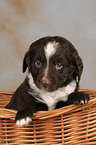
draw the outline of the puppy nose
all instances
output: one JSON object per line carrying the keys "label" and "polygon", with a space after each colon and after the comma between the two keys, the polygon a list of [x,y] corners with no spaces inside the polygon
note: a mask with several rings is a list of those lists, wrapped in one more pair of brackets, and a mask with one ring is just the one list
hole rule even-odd
{"label": "puppy nose", "polygon": [[41,86],[45,88],[48,88],[50,84],[50,82],[47,78],[43,78],[41,81]]}

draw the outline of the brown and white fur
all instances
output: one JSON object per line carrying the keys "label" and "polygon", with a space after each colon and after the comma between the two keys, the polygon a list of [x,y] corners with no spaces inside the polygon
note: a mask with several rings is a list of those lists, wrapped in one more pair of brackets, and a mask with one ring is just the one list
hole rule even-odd
{"label": "brown and white fur", "polygon": [[43,110],[53,110],[73,103],[78,105],[79,104],[83,104],[87,103],[90,99],[89,95],[83,92],[78,91],[79,87],[79,83],[83,69],[83,66],[82,61],[77,51],[74,47],[69,41],[62,37],[57,36],[53,37],[48,36],[50,37],[45,37],[38,40],[31,44],[30,48],[29,49],[26,53],[23,62],[23,71],[24,73],[28,67],[28,72],[26,77],[23,83],[21,84],[13,95],[11,100],[7,106],[6,107],[6,108],[18,110],[17,114],[15,119],[16,125],[21,126],[28,124],[32,119],[33,113]]}

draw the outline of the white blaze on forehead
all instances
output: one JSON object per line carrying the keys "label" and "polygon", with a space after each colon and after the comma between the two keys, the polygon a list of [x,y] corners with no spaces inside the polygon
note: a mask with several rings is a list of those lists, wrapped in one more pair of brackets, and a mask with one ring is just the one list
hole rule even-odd
{"label": "white blaze on forehead", "polygon": [[54,55],[57,49],[57,47],[58,43],[54,41],[55,42],[49,42],[44,49],[47,62],[47,65],[45,71],[45,77],[47,75],[49,67],[49,61],[50,57]]}
{"label": "white blaze on forehead", "polygon": [[49,42],[44,49],[46,58],[48,59],[54,54],[55,54],[57,48],[58,42],[57,44],[54,40],[54,42]]}

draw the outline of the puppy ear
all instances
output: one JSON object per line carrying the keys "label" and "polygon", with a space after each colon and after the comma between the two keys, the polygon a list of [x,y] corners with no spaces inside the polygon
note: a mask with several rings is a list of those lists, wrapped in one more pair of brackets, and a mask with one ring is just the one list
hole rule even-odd
{"label": "puppy ear", "polygon": [[74,61],[76,68],[76,80],[80,81],[80,78],[83,71],[83,64],[82,60],[76,51],[75,53],[74,51],[73,57],[74,55],[75,63]]}
{"label": "puppy ear", "polygon": [[22,69],[23,73],[24,73],[29,65],[29,51],[27,51],[24,57],[23,62],[23,71]]}

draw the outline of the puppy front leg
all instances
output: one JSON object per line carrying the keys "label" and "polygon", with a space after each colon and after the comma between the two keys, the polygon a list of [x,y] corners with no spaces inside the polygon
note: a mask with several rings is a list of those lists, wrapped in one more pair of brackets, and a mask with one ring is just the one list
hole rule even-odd
{"label": "puppy front leg", "polygon": [[19,126],[28,125],[32,120],[33,112],[34,114],[37,110],[33,103],[31,101],[31,105],[30,103],[26,105],[24,103],[24,107],[23,107],[20,109],[18,111],[16,115],[15,122],[16,125]]}
{"label": "puppy front leg", "polygon": [[89,99],[90,101],[90,96],[87,94],[83,92],[74,92],[70,94],[69,94],[68,98],[68,102],[72,103],[70,104],[82,105],[88,103]]}
{"label": "puppy front leg", "polygon": [[29,124],[32,120],[33,113],[31,112],[29,111],[31,110],[26,110],[28,109],[24,110],[21,110],[17,112],[15,120],[15,124],[18,126],[21,126]]}

